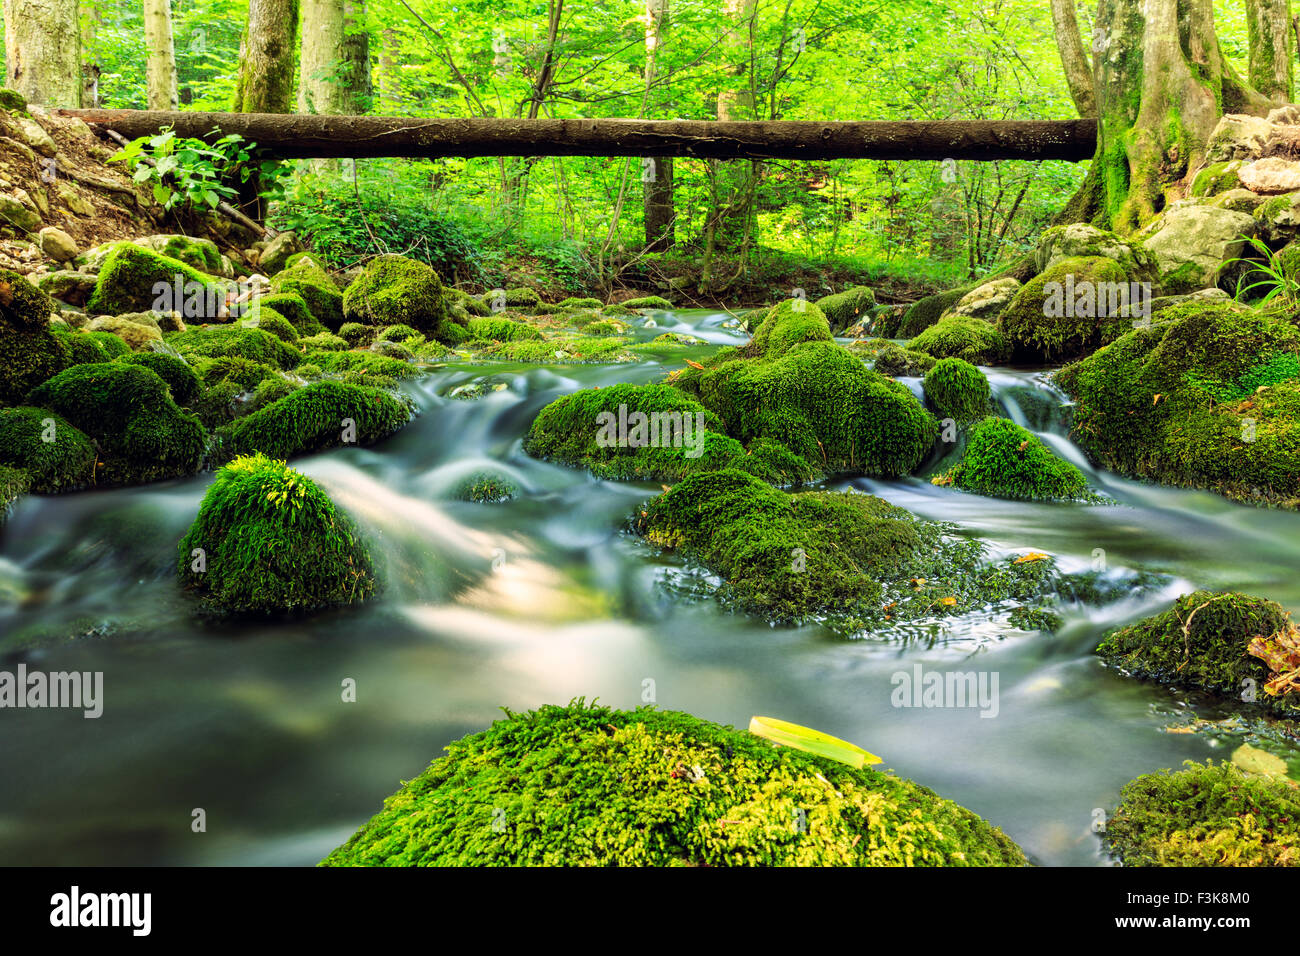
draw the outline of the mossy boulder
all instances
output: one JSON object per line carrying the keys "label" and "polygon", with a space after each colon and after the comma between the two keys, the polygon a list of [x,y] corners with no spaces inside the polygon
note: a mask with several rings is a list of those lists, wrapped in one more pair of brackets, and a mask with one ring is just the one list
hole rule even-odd
{"label": "mossy boulder", "polygon": [[216,435],[216,454],[222,459],[259,452],[278,458],[286,458],[341,445],[371,444],[395,432],[411,420],[411,407],[386,390],[336,381],[319,381],[294,390],[284,397],[219,429]]}
{"label": "mossy boulder", "polygon": [[1039,274],[1048,271],[1064,261],[1082,258],[1105,258],[1115,262],[1123,272],[1135,281],[1155,282],[1158,276],[1158,264],[1155,256],[1140,243],[1128,240],[1113,232],[1101,229],[1086,223],[1079,222],[1049,227],[1041,236],[1035,254],[1035,265]]}
{"label": "mossy boulder", "polygon": [[[516,287],[509,289],[496,289],[483,294],[481,301],[491,309],[495,311],[499,306],[510,309],[527,310],[541,305],[541,297],[535,290],[524,287]],[[596,308],[602,307],[598,304]]]}
{"label": "mossy boulder", "polygon": [[938,434],[938,423],[905,386],[864,366],[861,360],[832,340],[827,320],[815,304],[803,302],[801,311],[789,299],[769,311],[744,349],[720,349],[699,369],[689,368],[678,375],[673,384],[694,395],[724,422],[727,433],[745,445],[760,437],[779,443],[824,472],[895,476],[909,473],[921,464]]}
{"label": "mossy boulder", "polygon": [[32,407],[0,408],[0,464],[21,469],[27,474],[31,492],[50,494],[88,487],[95,482],[96,448],[87,436],[50,410]]}
{"label": "mossy boulder", "polygon": [[469,319],[467,326],[470,335],[475,339],[502,342],[528,340],[540,340],[544,338],[538,330],[524,323],[504,318],[488,318],[474,317]]}
{"label": "mossy boulder", "polygon": [[366,351],[328,350],[312,350],[304,354],[304,362],[316,366],[320,372],[331,374],[355,375],[361,378],[388,378],[392,379],[411,378],[423,374],[419,366],[405,361],[390,358]]}
{"label": "mossy boulder", "polygon": [[135,313],[131,318],[123,317],[104,317],[91,320],[85,327],[86,332],[105,332],[116,336],[122,340],[131,351],[138,351],[152,348],[163,343],[163,335],[157,322],[142,318],[137,319],[136,316],[148,316],[150,313]]}
{"label": "mossy boulder", "polygon": [[834,334],[838,334],[864,317],[869,315],[876,304],[874,292],[867,286],[856,286],[842,292],[829,295],[817,300],[816,304],[826,317]]}
{"label": "mossy boulder", "polygon": [[379,326],[403,324],[435,338],[449,320],[443,296],[443,286],[436,272],[425,263],[398,255],[381,255],[367,263],[361,274],[348,287],[343,296],[343,313],[347,321]]}
{"label": "mossy boulder", "polygon": [[121,338],[105,330],[87,331],[62,329],[51,325],[51,332],[55,337],[64,356],[64,360],[61,367],[68,367],[78,364],[91,364],[109,361],[132,353],[130,346]]}
{"label": "mossy boulder", "polygon": [[1300,451],[1300,329],[1282,317],[1252,310],[1194,301],[1162,311],[1147,328],[1133,329],[1115,342],[1057,373],[1056,382],[1075,399],[1072,436],[1093,460],[1114,471],[1167,484],[1211,489],[1234,499],[1293,508],[1300,507],[1300,470],[1294,466]]}
{"label": "mossy boulder", "polygon": [[1204,590],[1181,596],[1170,609],[1127,626],[1109,631],[1096,649],[1099,656],[1128,675],[1192,688],[1239,701],[1249,697],[1272,709],[1293,715],[1300,711],[1300,699],[1290,695],[1275,698],[1264,691],[1271,671],[1263,660],[1248,653],[1249,645],[1254,638],[1269,638],[1285,631],[1289,623],[1286,611],[1275,602],[1235,592],[1218,593]]}
{"label": "mossy boulder", "polygon": [[961,297],[953,306],[950,312],[955,315],[973,317],[994,322],[1020,289],[1022,282],[1011,275],[983,283]]}
{"label": "mossy boulder", "polygon": [[1251,215],[1216,206],[1187,202],[1169,206],[1145,232],[1145,248],[1154,254],[1158,265],[1160,285],[1166,294],[1186,293],[1216,285],[1230,260],[1240,257],[1250,238],[1257,233],[1257,221]]}
{"label": "mossy boulder", "polygon": [[181,584],[197,592],[208,609],[224,614],[285,615],[362,602],[377,590],[372,560],[352,521],[313,481],[279,461],[260,455],[241,457],[220,469],[200,505],[198,516],[180,543],[177,570]]}
{"label": "mossy boulder", "polygon": [[155,235],[133,240],[135,244],[159,254],[185,263],[197,269],[214,276],[222,276],[223,268],[222,256],[216,244],[212,240],[172,234],[174,235]]}
{"label": "mossy boulder", "polygon": [[883,316],[877,323],[875,331],[882,336],[894,338],[913,338],[934,325],[965,296],[975,288],[971,284],[929,296],[924,297],[911,305],[903,314],[896,327],[890,327],[893,323],[885,321]]}
{"label": "mossy boulder", "polygon": [[242,326],[215,326],[200,328],[193,328],[166,336],[166,344],[183,355],[195,357],[239,357],[284,369],[291,369],[299,363],[300,355],[297,350],[277,336],[266,330]]}
{"label": "mossy boulder", "polygon": [[97,483],[106,485],[135,484],[188,475],[197,471],[206,447],[207,433],[198,419],[178,408],[165,381],[147,367],[115,362],[80,365],[64,370],[31,392],[27,404],[53,410],[97,443],[100,459]]}
{"label": "mossy boulder", "polygon": [[972,813],[915,783],[869,769],[856,769],[678,712],[653,710],[619,711],[577,703],[508,716],[487,730],[452,743],[442,757],[386,801],[382,810],[322,862],[322,866],[769,866],[1024,866],[1027,859],[1010,839]]}
{"label": "mossy boulder", "polygon": [[902,348],[886,339],[879,338],[860,342],[854,342],[846,346],[850,352],[868,361],[872,361],[874,370],[889,377],[920,377],[936,364],[937,359],[927,354]]}
{"label": "mossy boulder", "polygon": [[244,314],[246,319],[255,319],[260,308],[265,307],[273,310],[288,321],[299,336],[311,336],[327,330],[313,315],[304,298],[296,293],[272,293],[253,299]]}
{"label": "mossy boulder", "polygon": [[755,442],[748,453],[739,442],[725,434],[719,419],[691,396],[667,384],[642,385],[620,384],[577,392],[559,398],[540,411],[524,441],[524,451],[535,457],[589,469],[600,478],[622,480],[675,481],[689,474],[729,467],[743,469],[777,485],[806,481],[820,474],[807,462],[773,442]]}
{"label": "mossy boulder", "polygon": [[1107,820],[1102,840],[1125,866],[1198,867],[1233,866],[1271,867],[1300,865],[1300,792],[1293,781],[1246,773],[1228,762],[1215,765],[1212,759],[1203,765],[1188,761],[1184,770],[1145,774],[1123,786],[1119,805]]}
{"label": "mossy boulder", "polygon": [[1209,198],[1237,188],[1241,185],[1237,172],[1247,164],[1241,160],[1230,160],[1208,164],[1197,172],[1192,182],[1190,194],[1195,197]]}
{"label": "mossy boulder", "polygon": [[499,503],[513,499],[520,493],[520,488],[512,479],[500,473],[491,471],[478,471],[462,479],[453,490],[453,497],[464,501],[482,504],[490,504]]}
{"label": "mossy boulder", "polygon": [[155,310],[180,312],[187,321],[216,321],[225,315],[226,286],[187,263],[128,242],[121,242],[112,246],[100,269],[94,290],[86,304],[88,313],[114,315]]}
{"label": "mossy boulder", "polygon": [[348,341],[342,337],[333,333],[326,331],[309,337],[301,337],[298,342],[299,347],[309,352],[322,351],[346,351],[352,347]]}
{"label": "mossy boulder", "polygon": [[377,331],[374,327],[358,323],[345,323],[338,331],[337,337],[344,341],[347,347],[354,348],[364,347],[368,345],[375,339]]}
{"label": "mossy boulder", "polygon": [[642,309],[668,311],[674,308],[673,304],[666,298],[654,295],[633,298],[624,301],[620,304],[627,309],[636,310]]}
{"label": "mossy boulder", "polygon": [[181,406],[187,406],[198,396],[202,383],[193,368],[180,357],[166,352],[137,352],[118,357],[115,361],[123,363],[142,366],[155,372],[167,385],[174,401]]}
{"label": "mossy boulder", "polygon": [[938,361],[926,372],[922,383],[926,398],[940,419],[950,418],[960,423],[969,422],[986,416],[990,410],[991,389],[988,380],[978,368],[960,359],[946,358]]}
{"label": "mossy boulder", "polygon": [[1009,355],[1010,347],[1005,336],[998,327],[988,321],[968,316],[951,315],[926,329],[908,342],[906,349],[926,354],[936,359],[957,358],[975,365],[994,365],[1006,360]]}
{"label": "mossy boulder", "polygon": [[1150,288],[1135,281],[1125,269],[1110,258],[1094,256],[1060,260],[1024,285],[1001,313],[998,322],[1016,360],[1036,364],[1067,361],[1086,355],[1131,330],[1138,312],[1150,301]]}
{"label": "mossy boulder", "polygon": [[55,374],[69,363],[64,350],[49,328],[48,320],[55,307],[53,300],[18,273],[0,269],[0,405],[18,404],[29,391]]}
{"label": "mossy boulder", "polygon": [[[290,265],[270,279],[270,289],[273,294],[279,295],[292,294],[301,298],[314,318],[328,330],[335,331],[344,323],[343,297],[333,279],[321,263],[305,253],[290,257]],[[313,334],[308,329],[299,328],[300,334]]]}
{"label": "mossy boulder", "polygon": [[240,327],[260,329],[275,336],[287,344],[292,345],[298,342],[299,336],[293,325],[287,318],[271,307],[261,304],[249,317],[242,319],[239,323]]}
{"label": "mossy boulder", "polygon": [[1087,481],[1078,468],[1053,454],[1037,436],[1007,419],[989,417],[972,427],[962,460],[937,483],[953,485],[968,491],[995,497],[1034,500],[1064,500],[1081,498],[1087,494]]}

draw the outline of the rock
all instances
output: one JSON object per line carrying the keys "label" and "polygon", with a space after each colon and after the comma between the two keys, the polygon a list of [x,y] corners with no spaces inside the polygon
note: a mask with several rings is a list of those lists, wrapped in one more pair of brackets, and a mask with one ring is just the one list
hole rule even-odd
{"label": "rock", "polygon": [[298,252],[302,251],[302,246],[293,231],[281,233],[266,243],[265,247],[260,251],[257,261],[262,270],[269,275],[273,275],[284,268],[289,257]]}
{"label": "rock", "polygon": [[15,90],[7,88],[0,88],[0,109],[12,112],[25,112],[27,109],[27,103],[23,96]]}
{"label": "rock", "polygon": [[95,285],[94,277],[79,272],[67,270],[60,270],[47,273],[35,278],[35,285],[47,294],[54,298],[71,305],[84,306],[93,290]]}
{"label": "rock", "polygon": [[1040,274],[1066,259],[1082,257],[1102,257],[1114,261],[1132,278],[1138,281],[1155,281],[1157,264],[1153,255],[1139,243],[1134,243],[1108,231],[1083,223],[1051,227],[1042,234],[1035,256],[1035,263]]}
{"label": "rock", "polygon": [[49,257],[59,262],[67,262],[75,258],[79,251],[75,241],[64,231],[55,227],[48,226],[41,229],[38,234],[38,240],[41,250]]}
{"label": "rock", "polygon": [[1187,303],[1203,302],[1225,304],[1230,304],[1234,301],[1230,295],[1222,289],[1214,287],[1187,294],[1164,296],[1153,299],[1150,304],[1151,314],[1155,315],[1164,310]]}
{"label": "rock", "polygon": [[1255,161],[1237,170],[1237,176],[1243,186],[1252,192],[1263,195],[1272,195],[1300,190],[1300,162],[1273,157]]}
{"label": "rock", "polygon": [[994,321],[1004,308],[1011,300],[1021,287],[1020,281],[1013,277],[1007,276],[984,283],[962,296],[951,310],[951,314]]}
{"label": "rock", "polygon": [[43,190],[37,189],[35,193],[28,193],[25,189],[16,188],[13,193],[18,200],[30,209],[35,211],[43,218],[49,216],[51,210],[48,199]]}
{"label": "rock", "polygon": [[414,357],[413,353],[399,342],[383,340],[377,340],[369,346],[369,350],[386,357],[398,359],[404,361],[412,361]]}
{"label": "rock", "polygon": [[164,341],[156,320],[136,321],[137,317],[150,315],[147,313],[136,313],[131,317],[125,316],[92,319],[86,326],[86,331],[105,331],[116,335],[128,344],[133,351],[141,351],[149,348],[151,343]]}
{"label": "rock", "polygon": [[179,311],[155,311],[147,313],[127,313],[122,317],[130,317],[134,315],[145,314],[152,316],[156,322],[160,330],[164,332],[185,332],[187,327]]}
{"label": "rock", "polygon": [[54,309],[54,301],[24,277],[12,271],[0,270],[0,286],[7,294],[0,297],[0,404],[19,404],[27,392],[60,370],[65,360],[63,350],[49,330],[48,320]]}
{"label": "rock", "polygon": [[212,275],[222,275],[223,269],[222,257],[216,244],[211,240],[180,235],[165,235],[159,234],[132,240],[137,245],[173,259],[181,261],[194,268]]}
{"label": "rock", "polygon": [[1212,163],[1202,168],[1194,177],[1191,188],[1191,195],[1195,197],[1211,197],[1240,186],[1238,171],[1248,164],[1243,160],[1233,160],[1224,162]]}
{"label": "rock", "polygon": [[1300,106],[1292,103],[1273,109],[1268,114],[1266,119],[1270,124],[1285,125],[1295,125],[1300,124]]}
{"label": "rock", "polygon": [[986,417],[971,429],[962,459],[946,477],[954,486],[986,496],[1030,500],[1068,500],[1081,498],[1087,491],[1087,481],[1078,468],[1055,455],[1036,435],[1006,418]]}
{"label": "rock", "polygon": [[1181,205],[1165,211],[1145,242],[1146,249],[1155,255],[1159,268],[1161,285],[1167,294],[1189,292],[1215,285],[1228,261],[1239,256],[1247,245],[1247,238],[1256,235],[1257,227],[1256,219],[1247,214],[1209,205]]}
{"label": "rock", "polygon": [[87,217],[94,215],[94,208],[74,187],[61,180],[56,183],[55,191],[59,201],[77,216]]}
{"label": "rock", "polygon": [[41,228],[42,220],[39,214],[12,196],[0,194],[0,222],[6,222],[13,225],[26,232],[35,232]]}
{"label": "rock", "polygon": [[1002,312],[998,323],[1016,360],[1049,363],[1076,359],[1114,341],[1131,328],[1134,314],[1151,298],[1150,283],[1140,282],[1115,259],[1102,256],[1082,256],[1059,261],[1024,285]]}
{"label": "rock", "polygon": [[[826,316],[834,334],[843,334],[844,330],[870,314],[876,303],[873,291],[867,286],[856,286],[845,291],[827,296],[817,300],[816,304]],[[624,303],[626,308],[635,308]]]}
{"label": "rock", "polygon": [[57,153],[57,146],[54,140],[44,128],[34,120],[26,117],[17,117],[15,124],[22,141],[36,152],[47,157],[54,157]]}
{"label": "rock", "polygon": [[1264,197],[1257,195],[1249,190],[1242,188],[1234,188],[1215,196],[1212,201],[1212,205],[1238,212],[1252,214],[1265,201]]}
{"label": "rock", "polygon": [[336,331],[344,322],[343,296],[323,265],[314,258],[306,254],[297,254],[286,268],[271,279],[270,288],[273,293],[296,294],[304,300],[313,317],[329,330]]}
{"label": "rock", "polygon": [[1252,160],[1260,156],[1274,128],[1273,123],[1263,118],[1241,114],[1224,114],[1212,132],[1207,144],[1206,163],[1241,159]]}
{"label": "rock", "polygon": [[[431,337],[442,340],[447,337],[442,325],[448,321],[441,282],[436,272],[423,262],[396,255],[383,255],[371,260],[358,278],[347,287],[342,302],[344,316],[347,321],[380,326],[405,324]],[[523,293],[531,290],[518,290],[521,298]],[[507,293],[507,305],[512,304]],[[326,325],[331,325],[317,314]]]}
{"label": "rock", "polygon": [[926,401],[940,419],[952,419],[958,422],[971,422],[987,416],[990,411],[990,385],[984,374],[971,364],[956,358],[948,358],[937,361],[925,374],[922,384]]}
{"label": "rock", "polygon": [[95,290],[87,304],[91,310],[114,315],[142,311],[180,311],[188,320],[215,321],[225,314],[225,287],[216,280],[183,261],[153,252],[139,243],[113,243],[100,268]]}
{"label": "rock", "polygon": [[935,359],[958,358],[974,365],[995,365],[1006,359],[1010,351],[1009,343],[1000,329],[991,322],[971,316],[948,315],[922,331],[907,343],[906,350],[923,353]]}

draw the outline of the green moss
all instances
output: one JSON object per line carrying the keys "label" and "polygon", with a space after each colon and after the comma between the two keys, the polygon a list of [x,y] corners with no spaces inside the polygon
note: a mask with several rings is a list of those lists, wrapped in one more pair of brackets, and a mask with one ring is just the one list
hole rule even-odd
{"label": "green moss", "polygon": [[186,357],[239,357],[284,369],[293,369],[300,360],[300,355],[295,349],[272,333],[261,329],[235,326],[194,328],[166,336],[166,343]]}
{"label": "green moss", "polygon": [[0,88],[0,108],[10,112],[26,113],[27,109],[27,104],[25,99],[21,94],[14,90],[7,88]]}
{"label": "green moss", "polygon": [[484,504],[498,503],[513,499],[521,492],[518,485],[506,475],[488,471],[479,471],[463,479],[453,491],[453,496],[460,500]]}
{"label": "green moss", "polygon": [[[938,360],[925,353],[903,348],[883,340],[874,340],[885,343],[874,352],[874,371],[893,377],[903,376],[914,377],[922,376],[932,368]],[[850,347],[850,351],[857,351]]]}
{"label": "green moss", "polygon": [[299,341],[299,335],[289,320],[270,307],[263,304],[258,306],[248,318],[243,319],[240,323],[242,327],[260,329],[275,336],[287,344],[292,345]]}
{"label": "green moss", "polygon": [[[620,385],[584,390],[559,398],[541,410],[525,438],[524,449],[529,455],[589,469],[599,477],[620,480],[675,481],[689,474],[730,466],[754,473],[765,479],[783,485],[810,479],[816,472],[807,462],[770,442],[756,456],[748,456],[740,443],[724,434],[718,418],[689,396],[670,385]],[[645,423],[641,430],[636,427],[641,415]]]}
{"label": "green moss", "polygon": [[294,293],[266,294],[252,301],[247,317],[254,318],[261,307],[270,308],[290,322],[298,336],[310,336],[325,331],[325,327],[315,318],[302,295]]}
{"label": "green moss", "polygon": [[940,418],[950,418],[958,422],[968,422],[984,417],[989,413],[991,392],[987,378],[974,366],[960,359],[947,358],[939,360],[924,376],[923,387],[926,397]]}
{"label": "green moss", "polygon": [[995,365],[1005,360],[1009,353],[1009,343],[1001,331],[991,323],[975,317],[952,315],[923,331],[906,344],[907,349],[924,353],[937,359],[948,358],[957,358],[976,365]]}
{"label": "green moss", "polygon": [[482,296],[482,301],[490,307],[504,291],[504,306],[513,309],[525,309],[541,305],[540,295],[534,290],[523,287],[518,287],[510,289],[489,291]]}
{"label": "green moss", "polygon": [[343,340],[349,348],[367,347],[374,339],[377,331],[374,327],[356,323],[346,323],[339,329],[337,337]]}
{"label": "green moss", "polygon": [[287,614],[361,602],[375,592],[376,582],[371,559],[352,522],[314,482],[280,462],[258,455],[237,459],[221,469],[200,504],[198,516],[179,545],[178,576],[183,586],[196,590],[208,608],[226,614]]}
{"label": "green moss", "polygon": [[281,459],[346,444],[370,444],[398,430],[410,420],[412,409],[395,396],[382,389],[331,381],[320,381],[295,390],[286,396],[217,430],[216,453],[221,461],[258,451]]}
{"label": "green moss", "polygon": [[[129,242],[116,243],[102,264],[94,290],[86,303],[88,313],[115,315],[153,310],[160,296],[167,296],[171,300],[159,308],[182,313],[186,320],[215,320],[225,302],[225,286],[187,263],[146,249]],[[174,293],[178,280],[181,285],[182,302],[174,301]]]}
{"label": "green moss", "polygon": [[300,338],[298,344],[300,348],[309,352],[320,351],[346,351],[351,347],[348,341],[338,335],[325,331],[309,337]]}
{"label": "green moss", "polygon": [[1300,797],[1293,782],[1246,774],[1228,762],[1215,765],[1211,759],[1204,766],[1188,760],[1185,770],[1142,775],[1124,786],[1120,795],[1120,803],[1107,821],[1103,838],[1113,854],[1127,866],[1196,867],[1223,866],[1275,867],[1300,865],[1296,850],[1300,837]]}
{"label": "green moss", "polygon": [[159,254],[182,262],[211,275],[220,275],[222,268],[222,257],[216,244],[210,240],[200,239],[182,235],[161,235],[151,237],[148,248]]}
{"label": "green moss", "polygon": [[173,400],[168,385],[149,368],[116,362],[80,365],[64,370],[29,394],[28,404],[52,409],[95,441],[100,449],[98,484],[134,484],[193,474],[198,468],[206,446],[206,432],[198,419],[181,411]]}
{"label": "green moss", "polygon": [[865,367],[854,355],[832,341],[828,324],[815,304],[805,303],[801,312],[788,300],[770,311],[743,350],[718,350],[702,369],[688,368],[673,383],[694,395],[723,421],[727,433],[745,445],[758,438],[773,439],[824,472],[895,476],[910,473],[922,462],[938,434],[938,424],[906,387]]}
{"label": "green moss", "polygon": [[963,296],[974,289],[975,285],[967,285],[920,299],[907,309],[896,329],[885,328],[883,324],[876,331],[883,336],[897,338],[913,338],[940,321],[941,317],[958,303]]}
{"label": "green moss", "polygon": [[535,340],[542,340],[542,335],[538,330],[526,324],[503,318],[482,318],[476,317],[470,319],[467,326],[470,334],[477,339],[500,342]]}
{"label": "green moss", "polygon": [[321,864],[327,866],[567,865],[742,866],[1026,865],[1024,855],[1007,837],[970,812],[916,784],[868,769],[858,770],[680,713],[643,708],[631,713],[577,703],[564,707],[544,707],[533,713],[508,715],[488,730],[448,745],[447,753],[386,801],[383,809]]}
{"label": "green moss", "polygon": [[[313,317],[326,328],[332,331],[337,330],[344,322],[343,297],[330,275],[319,262],[305,254],[297,254],[289,259],[291,264],[270,280],[271,293],[296,295],[302,299]],[[305,328],[299,328],[300,334],[310,334]]]}
{"label": "green moss", "polygon": [[[1057,373],[1056,380],[1076,401],[1072,436],[1095,461],[1116,472],[1169,484],[1212,489],[1235,499],[1300,508],[1300,471],[1293,466],[1300,451],[1300,379],[1280,379],[1293,366],[1288,356],[1300,355],[1300,330],[1285,319],[1256,311],[1191,302],[1162,311],[1149,328],[1134,329],[1110,345]],[[1240,400],[1223,400],[1269,378],[1275,383]]]}
{"label": "green moss", "polygon": [[87,487],[95,481],[96,450],[87,436],[51,411],[42,408],[19,407],[0,409],[0,464],[24,470],[32,492],[50,494]]}
{"label": "green moss", "polygon": [[1197,197],[1212,197],[1242,185],[1236,171],[1244,164],[1239,161],[1226,161],[1209,164],[1197,173],[1191,186],[1191,195]]}
{"label": "green moss", "polygon": [[833,332],[838,334],[861,319],[869,316],[876,303],[874,292],[867,286],[855,286],[843,292],[832,294],[817,300],[816,305],[826,317]]}
{"label": "green moss", "polygon": [[55,374],[69,363],[64,351],[50,329],[47,321],[55,306],[53,300],[18,273],[0,269],[0,290],[8,290],[8,296],[0,296],[0,404],[16,404],[29,391]]}
{"label": "green moss", "polygon": [[1051,362],[1079,358],[1116,339],[1133,328],[1134,314],[1126,306],[1139,300],[1130,293],[1134,287],[1127,272],[1112,259],[1101,257],[1078,257],[1062,260],[1024,285],[999,316],[999,326],[1018,361]]}
{"label": "green moss", "polygon": [[78,364],[89,364],[109,361],[119,356],[131,353],[129,349],[114,348],[112,344],[125,345],[122,341],[108,333],[92,333],[75,330],[52,327],[50,332],[55,338],[62,357],[56,370]]}
{"label": "green moss", "polygon": [[120,356],[116,361],[128,364],[144,366],[156,373],[168,386],[174,401],[181,406],[187,406],[198,396],[201,385],[200,380],[193,368],[178,356],[163,352],[138,352]]}
{"label": "green moss", "polygon": [[417,330],[408,325],[402,324],[386,326],[380,331],[375,340],[401,343],[406,340],[421,335]]}
{"label": "green moss", "polygon": [[0,527],[2,527],[17,499],[28,492],[30,488],[30,478],[24,470],[0,464]]}
{"label": "green moss", "polygon": [[520,339],[492,344],[476,350],[476,358],[543,364],[579,364],[597,362],[623,362],[632,361],[634,357],[628,350],[628,340],[623,337],[606,338],[578,335],[568,335],[550,339]]}
{"label": "green moss", "polygon": [[556,308],[561,310],[590,309],[600,310],[604,305],[601,299],[593,298],[569,297],[555,303]]}
{"label": "green moss", "polygon": [[962,460],[949,474],[952,484],[965,490],[996,497],[1036,500],[1063,500],[1080,498],[1087,494],[1087,482],[1078,468],[1054,455],[1034,434],[1005,418],[988,418],[973,426]]}
{"label": "green moss", "polygon": [[654,295],[634,298],[623,301],[621,305],[630,310],[636,310],[643,309],[669,311],[674,308],[673,304],[665,298]]}
{"label": "green moss", "polygon": [[318,351],[307,352],[303,360],[315,366],[323,373],[335,374],[352,373],[365,376],[382,376],[395,379],[416,377],[424,373],[417,365],[400,360],[386,357],[367,351]]}
{"label": "green moss", "polygon": [[1107,633],[1096,650],[1105,661],[1136,677],[1172,683],[1240,700],[1248,681],[1253,681],[1258,701],[1280,710],[1295,712],[1295,706],[1264,692],[1270,671],[1265,662],[1246,653],[1252,638],[1273,636],[1287,625],[1287,613],[1275,602],[1234,592],[1199,591],[1180,597],[1169,610]]}
{"label": "green moss", "polygon": [[343,302],[344,317],[349,321],[381,326],[404,324],[427,335],[438,337],[443,325],[449,321],[444,301],[442,284],[436,272],[424,262],[396,255],[383,255],[371,260],[344,293]]}

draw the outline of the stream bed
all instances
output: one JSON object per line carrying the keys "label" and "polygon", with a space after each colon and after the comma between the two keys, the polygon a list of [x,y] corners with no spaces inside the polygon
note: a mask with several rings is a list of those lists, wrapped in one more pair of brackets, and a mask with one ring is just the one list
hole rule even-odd
{"label": "stream bed", "polygon": [[[655,381],[683,359],[681,351],[664,360],[617,365],[447,365],[404,386],[422,413],[381,445],[332,451],[293,462],[352,514],[368,537],[385,590],[366,605],[301,621],[234,624],[202,621],[175,581],[176,548],[214,474],[141,487],[21,499],[0,535],[0,652],[33,635],[86,634],[21,655],[30,670],[103,672],[103,715],[89,720],[78,710],[5,710],[0,725],[0,864],[120,864],[313,865],[348,836],[451,741],[513,712],[581,697],[624,709],[646,702],[743,728],[759,713],[818,728],[883,756],[885,767],[936,790],[1003,828],[1038,865],[1110,865],[1092,828],[1095,809],[1114,807],[1121,785],[1141,773],[1228,754],[1241,738],[1228,733],[1169,733],[1192,717],[1229,717],[1201,699],[1109,672],[1091,653],[1103,631],[1164,609],[1176,595],[1201,587],[1244,590],[1300,612],[1300,514],[1249,508],[1210,493],[1150,486],[1095,470],[1069,441],[1061,416],[1038,414],[1054,394],[1040,373],[986,368],[1002,408],[1079,467],[1114,505],[1036,504],[980,497],[913,478],[831,483],[878,495],[923,517],[954,522],[997,554],[1047,551],[1066,569],[1148,570],[1169,576],[1166,584],[1100,608],[1066,606],[1059,634],[1028,633],[975,613],[914,634],[839,638],[818,627],[776,628],[687,595],[688,569],[623,531],[626,517],[660,486],[609,482],[527,457],[520,445],[536,412],[561,394],[597,385]],[[895,674],[924,669],[997,674],[997,714],[983,717],[980,708],[895,707]],[[711,342],[684,353],[694,358],[746,339],[726,313],[657,313],[640,337],[680,330]],[[504,469],[524,490],[514,501],[484,506],[451,499],[457,481],[487,465]],[[482,397],[464,401],[447,393],[481,379],[488,387]],[[194,832],[195,810],[202,810],[207,829]]]}

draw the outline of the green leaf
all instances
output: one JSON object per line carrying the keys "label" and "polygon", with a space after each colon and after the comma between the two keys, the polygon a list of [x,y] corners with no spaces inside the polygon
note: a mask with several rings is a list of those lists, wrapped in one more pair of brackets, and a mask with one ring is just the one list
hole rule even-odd
{"label": "green leaf", "polygon": [[749,726],[749,732],[785,746],[826,757],[859,769],[865,765],[883,762],[881,758],[851,743],[816,730],[775,718],[754,716]]}

